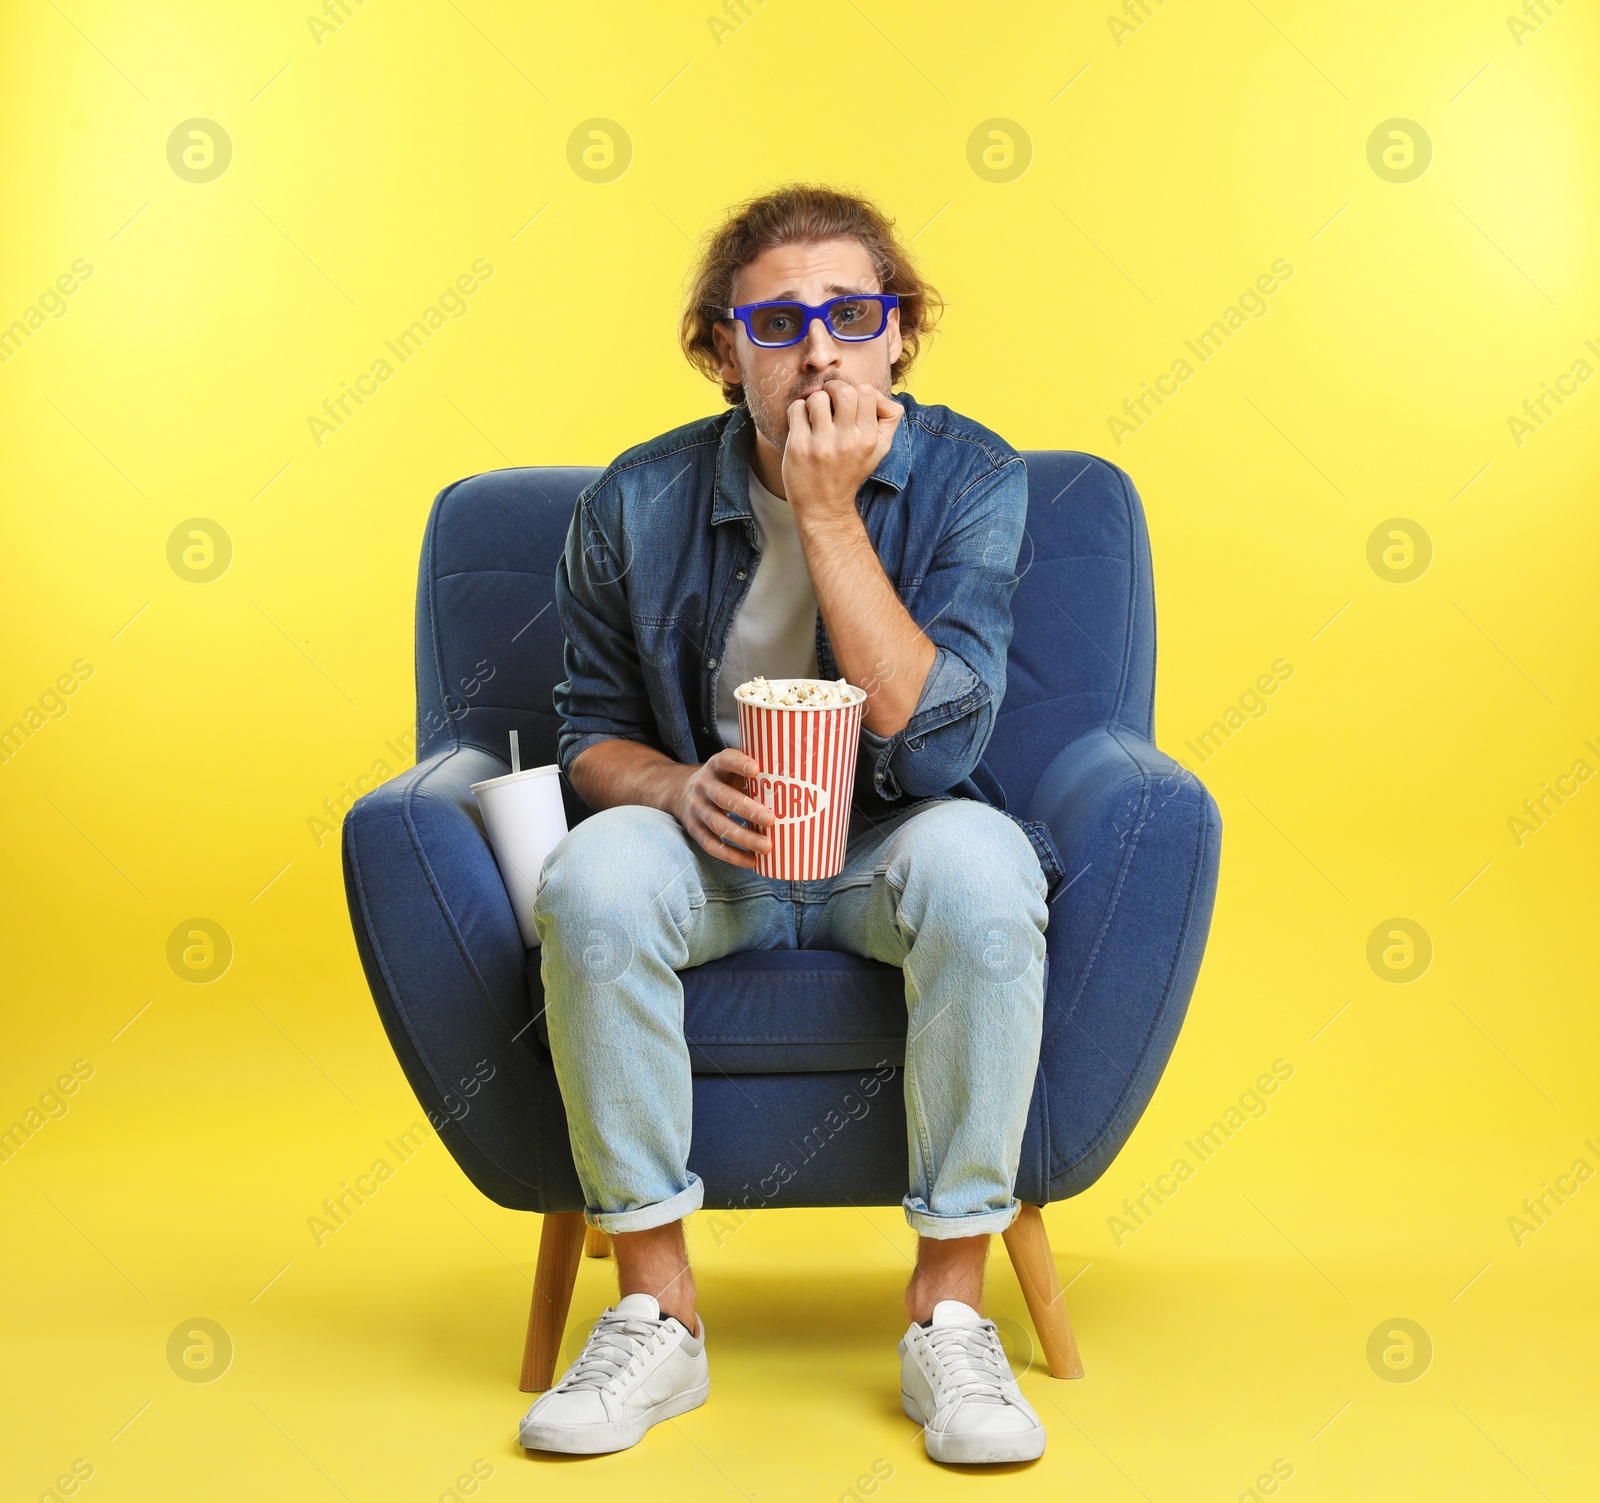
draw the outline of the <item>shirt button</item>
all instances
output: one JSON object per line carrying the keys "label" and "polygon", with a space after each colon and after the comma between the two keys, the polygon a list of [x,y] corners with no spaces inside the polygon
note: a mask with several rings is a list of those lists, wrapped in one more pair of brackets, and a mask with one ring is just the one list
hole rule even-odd
{"label": "shirt button", "polygon": [[747,577],[747,571],[742,569],[736,572],[736,579],[742,580]]}
{"label": "shirt button", "polygon": [[717,665],[717,658],[711,657],[706,660],[706,666],[711,669],[714,669]]}

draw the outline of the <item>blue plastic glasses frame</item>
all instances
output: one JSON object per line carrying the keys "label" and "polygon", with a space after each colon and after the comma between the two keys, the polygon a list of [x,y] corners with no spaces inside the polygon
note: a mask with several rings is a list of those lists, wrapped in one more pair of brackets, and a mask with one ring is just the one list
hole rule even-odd
{"label": "blue plastic glasses frame", "polygon": [[[763,348],[783,348],[802,342],[813,320],[820,319],[833,337],[844,342],[866,342],[882,336],[888,328],[888,312],[898,306],[898,295],[853,293],[837,296],[815,307],[792,299],[783,299],[752,303],[715,310],[720,318],[740,320],[752,343]],[[832,327],[830,316],[832,309],[840,303],[869,301],[879,304],[883,315],[879,328],[871,335],[852,335],[841,333]],[[779,341],[768,341],[757,338],[750,321],[752,312],[765,308],[788,308],[801,310],[802,316],[800,330],[793,338]]]}

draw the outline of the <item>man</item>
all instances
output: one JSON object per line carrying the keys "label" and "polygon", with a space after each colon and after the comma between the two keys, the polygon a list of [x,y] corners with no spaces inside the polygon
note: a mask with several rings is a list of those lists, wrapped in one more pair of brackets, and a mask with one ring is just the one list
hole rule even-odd
{"label": "man", "polygon": [[[555,585],[569,676],[555,691],[561,768],[593,811],[548,857],[536,909],[549,1038],[590,1223],[613,1236],[621,1299],[601,1316],[581,1356],[522,1421],[525,1447],[590,1454],[634,1445],[652,1424],[705,1402],[709,1374],[681,1219],[702,1205],[703,1185],[687,1166],[693,1096],[678,972],[740,949],[841,948],[903,967],[909,1016],[904,1081],[910,1162],[905,1214],[919,1237],[900,1350],[902,1402],[936,1461],[1016,1462],[1042,1454],[1045,1431],[1018,1388],[980,1301],[987,1245],[1019,1212],[1013,1189],[1041,1039],[1046,901],[1062,874],[1046,830],[1003,813],[1003,793],[980,760],[1001,701],[1028,487],[1022,458],[992,431],[947,409],[888,394],[909,368],[937,305],[878,208],[853,195],[797,184],[743,204],[711,238],[691,288],[681,334],[690,361],[720,381],[731,409],[625,451],[579,498]],[[773,815],[747,796],[733,689],[755,676],[845,678],[867,690],[846,865],[835,879],[793,883],[756,875]]]}

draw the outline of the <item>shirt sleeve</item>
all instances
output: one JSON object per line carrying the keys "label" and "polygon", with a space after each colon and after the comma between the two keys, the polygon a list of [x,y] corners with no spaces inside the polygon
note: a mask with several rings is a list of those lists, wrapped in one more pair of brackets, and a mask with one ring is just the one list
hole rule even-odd
{"label": "shirt sleeve", "polygon": [[864,753],[871,758],[873,787],[885,800],[938,795],[966,780],[983,754],[1004,694],[1007,656],[1013,627],[1010,604],[1027,511],[1028,490],[1025,463],[1016,455],[995,472],[974,481],[951,507],[951,517],[914,602],[913,617],[935,646],[935,658],[910,721],[899,732],[887,738],[862,727]]}
{"label": "shirt sleeve", "polygon": [[632,739],[662,749],[628,608],[628,564],[624,550],[613,545],[603,517],[615,495],[604,475],[578,498],[555,576],[555,603],[564,638],[563,661],[566,678],[553,689],[554,706],[561,723],[557,743],[558,764],[569,780],[572,763],[589,746],[608,739]]}

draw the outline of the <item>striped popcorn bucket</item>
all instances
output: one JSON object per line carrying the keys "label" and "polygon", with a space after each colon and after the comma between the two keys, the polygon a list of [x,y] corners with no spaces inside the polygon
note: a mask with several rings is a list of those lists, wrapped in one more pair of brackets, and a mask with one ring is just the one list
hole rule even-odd
{"label": "striped popcorn bucket", "polygon": [[[795,880],[817,880],[836,876],[844,864],[859,735],[866,692],[851,686],[858,698],[849,706],[781,708],[752,703],[737,694],[743,751],[756,760],[761,772],[747,780],[748,796],[773,811],[772,850],[758,857],[757,872],[766,877]],[[770,687],[780,690],[796,680],[773,680]]]}

